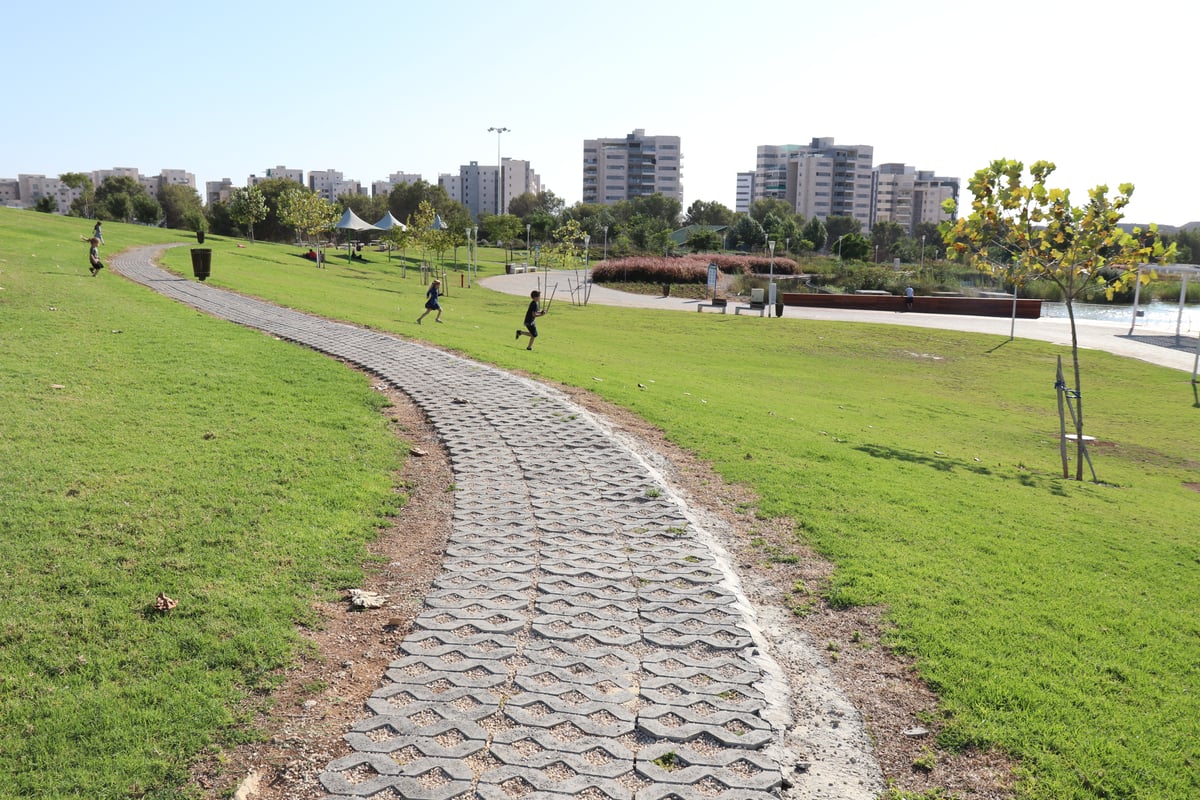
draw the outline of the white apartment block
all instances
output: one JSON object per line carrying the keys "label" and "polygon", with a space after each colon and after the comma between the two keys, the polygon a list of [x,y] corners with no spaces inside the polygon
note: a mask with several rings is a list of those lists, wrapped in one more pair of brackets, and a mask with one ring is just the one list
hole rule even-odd
{"label": "white apartment block", "polygon": [[371,192],[372,196],[385,196],[390,195],[391,191],[399,186],[414,183],[422,179],[421,174],[397,172],[391,174],[386,180],[374,181],[371,187]]}
{"label": "white apartment block", "polygon": [[338,197],[345,195],[359,195],[364,193],[358,181],[344,179],[341,172],[333,170],[310,171],[308,175],[308,186],[312,191],[330,202],[335,202]]}
{"label": "white apartment block", "polygon": [[888,221],[898,224],[911,234],[913,227],[913,203],[916,174],[915,168],[901,163],[888,163],[879,165],[874,174],[874,185],[873,192],[874,200],[870,227],[881,221]]}
{"label": "white apartment block", "polygon": [[0,179],[0,205],[7,207],[20,207],[19,200],[20,196],[19,187],[19,183],[17,179]]}
{"label": "white apartment block", "polygon": [[[42,197],[53,197],[57,204],[57,212],[64,215],[68,212],[73,201],[82,195],[82,190],[69,187],[57,177],[47,177],[43,175],[22,174],[16,179],[0,179],[0,204],[11,207],[32,208]],[[195,175],[182,170],[165,170],[157,176],[142,176],[136,168],[115,168],[87,173],[97,188],[108,177],[127,177],[133,179],[153,197],[157,197],[159,190],[165,185],[186,185],[195,188]]]}
{"label": "white apartment block", "polygon": [[271,168],[267,168],[262,178],[251,175],[247,181],[247,186],[254,185],[268,179],[282,178],[293,181],[303,186],[304,184],[304,171],[301,169],[294,169],[281,165]]}
{"label": "white apartment block", "polygon": [[761,145],[757,148],[756,165],[752,199],[776,198],[788,202],[797,214],[824,219],[830,216],[849,216],[859,220],[864,227],[869,229],[872,215],[873,147],[865,145],[837,146],[831,137],[813,139],[810,145]]}
{"label": "white apartment block", "polygon": [[644,129],[636,129],[624,138],[585,139],[583,149],[583,203],[610,205],[625,200],[660,194],[683,202],[680,138],[676,136],[646,136]]}
{"label": "white apartment block", "polygon": [[462,203],[462,179],[460,175],[448,173],[439,174],[437,183],[447,194],[451,198],[456,200]]}
{"label": "white apartment block", "polygon": [[738,172],[737,177],[735,208],[735,213],[749,213],[753,198],[755,182],[755,172]]}
{"label": "white apartment block", "polygon": [[909,165],[890,163],[881,165],[876,171],[875,181],[873,225],[875,221],[890,221],[899,224],[911,235],[918,224],[925,223],[938,224],[950,218],[941,205],[946,199],[958,199],[959,182],[957,178],[938,177],[931,171],[919,171]]}
{"label": "white apartment block", "polygon": [[473,161],[466,165],[460,166],[458,178],[459,195],[450,194],[451,198],[459,201],[467,208],[473,219],[478,220],[482,214],[496,214],[499,200],[498,195],[497,166],[478,165],[478,162]]}
{"label": "white apartment block", "polygon": [[540,176],[532,168],[529,161],[504,158],[502,162],[502,195],[500,213],[507,213],[512,200],[526,193],[537,194],[541,192]]}
{"label": "white apartment block", "polygon": [[501,171],[495,167],[474,162],[461,166],[457,176],[446,174],[439,175],[439,184],[447,193],[450,198],[463,204],[477,222],[481,216],[506,213],[513,199],[528,192],[536,194],[541,191],[540,177],[525,160],[501,158]]}
{"label": "white apartment block", "polygon": [[952,218],[941,205],[948,199],[954,200],[957,207],[960,184],[959,178],[936,176],[933,171],[918,171],[914,185],[913,218],[914,226],[923,223],[939,224]]}
{"label": "white apartment block", "polygon": [[234,188],[231,179],[224,178],[219,181],[208,181],[205,185],[205,191],[204,202],[208,205],[218,202],[229,202]]}
{"label": "white apartment block", "polygon": [[13,183],[14,185],[4,192],[4,204],[24,208],[32,208],[42,197],[51,197],[57,202],[56,212],[63,215],[69,211],[71,203],[82,194],[82,189],[72,189],[56,177],[22,174]]}

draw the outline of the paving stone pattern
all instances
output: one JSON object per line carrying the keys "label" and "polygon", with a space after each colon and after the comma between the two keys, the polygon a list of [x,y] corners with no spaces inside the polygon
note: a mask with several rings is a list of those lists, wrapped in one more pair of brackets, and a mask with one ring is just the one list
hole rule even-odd
{"label": "paving stone pattern", "polygon": [[113,259],[113,269],[179,302],[355,363],[410,395],[431,419],[449,453],[456,487],[453,527],[442,572],[360,721],[346,737],[354,752],[329,764],[321,778],[327,800],[348,798],[477,799],[601,798],[745,800],[774,797],[782,786],[781,766],[773,756],[783,732],[770,725],[762,658],[728,577],[680,507],[641,459],[565,396],[528,380],[400,338],[308,316],[167,274],[152,266],[154,247]]}

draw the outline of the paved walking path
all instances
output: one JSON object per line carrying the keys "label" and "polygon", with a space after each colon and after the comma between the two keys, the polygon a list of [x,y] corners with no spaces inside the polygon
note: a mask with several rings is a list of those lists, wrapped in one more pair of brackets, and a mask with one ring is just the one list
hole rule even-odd
{"label": "paved walking path", "polygon": [[[453,526],[443,568],[398,655],[367,704],[366,717],[346,736],[355,753],[329,764],[321,779],[328,798],[601,798],[753,800],[778,796],[788,777],[791,798],[872,798],[884,787],[864,743],[845,745],[856,722],[843,711],[798,725],[790,716],[787,684],[720,549],[645,461],[594,417],[551,388],[402,338],[308,316],[165,273],[150,263],[159,248],[143,248],[111,259],[113,270],[182,303],[358,364],[409,394],[431,419],[449,452],[456,490]],[[801,726],[805,753],[787,750]],[[805,675],[805,697],[822,676]]]}

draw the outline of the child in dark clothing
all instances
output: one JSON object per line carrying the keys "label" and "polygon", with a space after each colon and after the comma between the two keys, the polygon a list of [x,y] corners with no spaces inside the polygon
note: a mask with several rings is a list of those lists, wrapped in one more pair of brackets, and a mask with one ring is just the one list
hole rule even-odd
{"label": "child in dark clothing", "polygon": [[104,268],[99,256],[98,248],[100,241],[98,238],[94,237],[88,240],[90,245],[89,258],[91,276],[95,277],[99,270]]}
{"label": "child in dark clothing", "polygon": [[526,331],[516,330],[516,339],[519,340],[521,336],[526,336],[530,337],[530,342],[526,350],[532,350],[534,341],[537,337],[538,333],[535,321],[537,317],[543,316],[546,312],[540,309],[539,304],[540,292],[536,290],[531,292],[531,301],[527,309],[524,322]]}

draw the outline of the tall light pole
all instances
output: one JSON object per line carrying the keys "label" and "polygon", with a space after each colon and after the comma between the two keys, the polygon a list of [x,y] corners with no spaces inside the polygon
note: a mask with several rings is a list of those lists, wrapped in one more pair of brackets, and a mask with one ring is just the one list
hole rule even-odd
{"label": "tall light pole", "polygon": [[496,197],[496,215],[504,213],[501,208],[502,188],[501,190],[502,178],[501,145],[500,147],[501,135],[502,134],[511,130],[505,127],[493,127],[489,127],[488,131],[497,133],[497,174]]}
{"label": "tall light pole", "polygon": [[926,235],[924,233],[921,238],[921,248],[920,267],[923,271]]}
{"label": "tall light pole", "polygon": [[604,234],[603,255],[603,260],[606,261],[607,259],[607,239],[608,231],[609,227],[607,225],[603,227]]}

